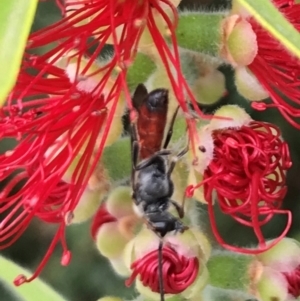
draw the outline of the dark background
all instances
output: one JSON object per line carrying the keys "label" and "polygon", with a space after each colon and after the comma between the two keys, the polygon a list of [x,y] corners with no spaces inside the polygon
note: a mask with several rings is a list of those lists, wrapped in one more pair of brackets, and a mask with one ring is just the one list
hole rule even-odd
{"label": "dark background", "polygon": [[[60,266],[61,247],[57,247],[54,254],[42,273],[41,277],[69,300],[76,301],[95,301],[102,296],[113,294],[131,299],[134,294],[133,290],[124,287],[124,280],[115,276],[106,260],[101,257],[94,246],[89,233],[89,222],[83,224],[71,226],[67,230],[67,237],[69,248],[74,252],[71,264],[67,267]],[[213,107],[203,108],[208,112],[213,110],[221,104],[230,103],[239,104],[248,110],[254,119],[268,121],[275,123],[282,129],[283,137],[289,144],[293,162],[293,166],[288,173],[288,193],[283,207],[292,210],[294,214],[293,225],[289,235],[298,238],[300,221],[297,217],[300,212],[299,199],[300,182],[299,177],[300,133],[287,124],[275,109],[270,109],[265,113],[253,112],[246,100],[237,95],[232,79],[232,72],[230,68],[222,67],[221,69],[226,75],[229,95]],[[10,248],[1,252],[4,255],[11,258],[18,263],[30,269],[34,269],[39,263],[46,251],[56,230],[54,226],[46,225],[34,220],[29,228],[21,238]],[[255,242],[253,235],[247,230],[234,223],[229,218],[222,216],[218,211],[217,216],[218,224],[227,241],[241,245],[250,245]],[[59,11],[53,1],[41,2],[40,3],[33,30],[43,27],[60,18]],[[200,7],[206,10],[216,10],[229,6],[231,1],[214,0],[183,0],[180,8],[191,8]],[[264,230],[267,237],[275,237],[282,228],[284,221],[276,217]],[[8,295],[4,293],[0,282],[0,301],[16,301]],[[203,207],[202,222],[206,221],[205,207]],[[209,225],[207,231],[209,232]]]}

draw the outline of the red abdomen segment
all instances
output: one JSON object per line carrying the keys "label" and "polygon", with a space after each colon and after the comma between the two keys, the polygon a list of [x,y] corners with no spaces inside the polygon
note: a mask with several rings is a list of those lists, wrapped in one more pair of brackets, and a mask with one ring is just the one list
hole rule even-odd
{"label": "red abdomen segment", "polygon": [[166,123],[167,117],[167,108],[165,108],[165,112],[159,111],[152,111],[148,109],[146,105],[140,109],[138,120],[137,123],[137,128],[140,147],[140,159],[144,159],[150,157],[156,152],[160,150],[162,146],[164,135],[164,131]]}
{"label": "red abdomen segment", "polygon": [[139,101],[139,103],[135,103],[138,112],[137,125],[137,129],[138,139],[140,147],[140,151],[139,156],[140,160],[147,158],[153,155],[157,151],[161,150],[163,142],[164,136],[164,132],[167,120],[168,102],[168,91],[165,89],[156,89],[148,94]]}

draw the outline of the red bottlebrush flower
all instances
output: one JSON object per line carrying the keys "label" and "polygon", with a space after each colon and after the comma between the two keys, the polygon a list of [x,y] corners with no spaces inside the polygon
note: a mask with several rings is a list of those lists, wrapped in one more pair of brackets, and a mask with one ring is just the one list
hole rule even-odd
{"label": "red bottlebrush flower", "polygon": [[[267,94],[264,98],[269,96],[273,103],[268,105],[260,102],[253,102],[252,107],[258,110],[263,110],[269,107],[277,107],[287,121],[296,128],[300,129],[300,124],[294,119],[300,116],[300,60],[296,58],[287,50],[267,31],[252,17],[246,18],[251,26],[254,34],[257,45],[256,54],[247,67],[256,78]],[[284,0],[272,0],[278,9],[295,28],[300,32],[300,4],[294,1]],[[250,81],[245,78],[244,81]],[[254,100],[261,100],[259,99],[251,99]]]}
{"label": "red bottlebrush flower", "polygon": [[[250,123],[239,128],[230,128],[216,129],[211,132],[213,143],[213,157],[205,169],[203,175],[203,181],[194,187],[192,186],[188,187],[187,194],[192,197],[194,189],[203,185],[204,197],[208,205],[208,209],[213,232],[218,242],[227,249],[244,253],[258,253],[270,248],[280,239],[285,236],[291,225],[291,214],[289,211],[280,209],[284,197],[286,193],[285,178],[286,180],[285,172],[291,165],[288,147],[286,143],[281,140],[280,135],[280,130],[275,126],[266,122],[251,121]],[[214,194],[215,192],[217,201],[223,213],[227,214],[243,225],[252,228],[259,242],[259,249],[254,249],[239,248],[228,244],[221,238],[216,225],[213,207],[214,203]],[[275,214],[286,214],[288,218],[287,225],[281,236],[270,244],[266,245],[261,229]]]}
{"label": "red bottlebrush flower", "polygon": [[288,293],[294,297],[294,298],[298,298],[300,295],[300,266],[298,266],[294,271],[287,273],[283,273],[288,284]]}
{"label": "red bottlebrush flower", "polygon": [[[144,1],[128,0],[124,1],[104,0],[79,0],[75,1],[67,1],[63,4],[58,3],[65,17],[60,21],[31,35],[29,39],[28,49],[40,47],[55,41],[60,41],[59,45],[41,57],[44,61],[52,57],[51,63],[53,63],[62,55],[75,48],[79,49],[78,54],[91,53],[91,62],[100,54],[105,44],[114,44],[114,54],[112,59],[115,69],[123,70],[120,75],[129,108],[132,109],[129,93],[125,82],[126,70],[133,61],[137,50],[144,46],[139,44],[147,42],[153,45],[165,69],[177,100],[183,111],[188,114],[187,97],[191,102],[195,111],[203,118],[207,119],[211,116],[203,115],[198,106],[197,102],[186,81],[181,71],[179,54],[175,32],[177,21],[177,12],[174,5],[178,5],[178,0],[148,0]],[[190,132],[194,127],[193,119],[187,119]],[[168,36],[172,44],[165,41],[164,36]],[[93,40],[86,40],[92,36]],[[90,49],[96,45],[96,49]]]}
{"label": "red bottlebrush flower", "polygon": [[[133,60],[144,30],[148,30],[169,77],[176,96],[184,112],[188,112],[184,90],[194,105],[196,111],[201,114],[196,102],[181,72],[178,50],[174,31],[176,26],[176,10],[169,0],[124,1],[106,0],[67,1],[63,4],[57,1],[65,16],[62,20],[30,35],[17,83],[8,100],[8,104],[0,110],[0,120],[1,128],[0,139],[15,138],[18,144],[15,148],[0,155],[0,181],[12,177],[7,189],[0,200],[0,213],[7,215],[0,228],[0,249],[9,246],[23,233],[34,216],[40,216],[40,210],[47,207],[47,214],[42,217],[45,222],[59,223],[59,229],[41,265],[45,264],[57,242],[64,241],[64,229],[79,201],[100,158],[108,136],[115,125],[114,118],[121,118],[116,113],[121,102],[119,98],[124,97],[128,103],[129,110],[132,106],[129,92],[125,81],[127,68]],[[49,201],[70,169],[73,173],[67,181],[71,188],[59,201],[59,206],[48,206]],[[96,67],[95,59],[102,54],[103,46],[108,43],[113,43],[114,53],[110,59]],[[157,16],[164,21],[172,42],[172,48],[165,41],[157,20]],[[53,48],[40,55],[32,55],[36,49],[52,44]],[[24,179],[25,183],[19,192],[11,191],[15,184]],[[40,273],[40,269],[29,279],[19,277],[17,284],[31,280]],[[165,12],[165,6],[170,10],[174,20]],[[20,175],[15,175],[15,171],[20,171]]]}
{"label": "red bottlebrush flower", "polygon": [[[60,261],[63,266],[68,265],[71,259],[71,254],[67,247],[65,236],[65,228],[68,223],[68,215],[66,211],[63,215],[64,203],[73,188],[72,186],[61,181],[48,193],[45,191],[46,195],[41,201],[38,194],[28,194],[33,190],[30,186],[35,187],[34,183],[30,183],[30,175],[25,170],[13,177],[5,188],[1,191],[0,206],[0,212],[7,215],[1,220],[0,227],[0,248],[2,249],[7,247],[17,240],[30,223],[34,216],[45,222],[50,223],[55,223],[60,225],[43,259],[32,276],[28,279],[23,275],[19,275],[14,281],[15,285],[20,285],[25,282],[29,282],[38,276],[54,250],[58,242],[62,244],[63,254]],[[18,184],[24,184],[23,188],[19,192],[15,193],[13,191]],[[22,194],[28,193],[27,198],[22,198]]]}
{"label": "red bottlebrush flower", "polygon": [[[56,244],[61,241],[65,251],[64,229],[79,201],[82,194],[86,188],[99,160],[109,133],[119,100],[121,80],[117,80],[111,87],[109,91],[105,91],[109,77],[104,77],[95,88],[102,87],[102,93],[99,95],[83,91],[78,88],[78,81],[71,82],[64,70],[47,63],[40,64],[37,60],[25,59],[16,87],[9,97],[8,104],[1,109],[1,125],[3,130],[0,135],[0,139],[15,138],[18,144],[15,148],[0,155],[1,180],[11,177],[10,181],[2,192],[0,202],[0,212],[6,214],[0,226],[0,248],[5,248],[12,244],[25,230],[34,216],[38,217],[46,222],[59,224],[59,228],[47,253],[41,264],[33,276],[28,279],[23,277],[19,278],[16,284],[34,279],[40,273],[41,269],[49,258]],[[31,76],[25,72],[30,66],[40,72],[38,76]],[[67,184],[63,185],[61,181],[68,173],[70,168],[74,170]],[[13,191],[16,185],[22,181],[24,185],[18,192]],[[66,256],[61,260],[66,264]],[[28,96],[32,100],[24,101]]]}
{"label": "red bottlebrush flower", "polygon": [[[168,294],[179,294],[189,287],[195,280],[199,271],[199,261],[197,257],[186,257],[180,254],[169,246],[164,246],[162,249],[162,263],[164,286],[164,292]],[[135,261],[131,266],[133,272],[130,278],[126,281],[126,285],[130,286],[138,275],[140,276],[140,280],[145,287],[149,287],[154,292],[159,292],[158,256],[157,250],[153,250]]]}

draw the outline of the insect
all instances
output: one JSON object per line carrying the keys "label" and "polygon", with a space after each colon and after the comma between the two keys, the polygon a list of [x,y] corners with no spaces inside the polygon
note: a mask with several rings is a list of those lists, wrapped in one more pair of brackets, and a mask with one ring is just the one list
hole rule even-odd
{"label": "insect", "polygon": [[168,210],[171,204],[177,211],[180,218],[184,216],[184,208],[171,198],[174,191],[174,185],[171,179],[171,175],[175,167],[177,161],[186,154],[188,148],[184,149],[175,156],[172,151],[166,149],[172,136],[172,130],[177,112],[175,113],[164,142],[164,129],[166,125],[168,105],[168,90],[164,89],[158,89],[154,90],[149,93],[144,85],[140,84],[137,88],[133,96],[133,104],[138,113],[137,121],[131,125],[132,151],[132,188],[133,192],[132,196],[136,212],[144,218],[149,228],[159,236],[160,240],[158,250],[159,278],[159,282],[161,301],[164,301],[164,293],[162,273],[162,257],[163,239],[165,235],[173,231],[183,233],[187,228],[180,219],[171,214]]}

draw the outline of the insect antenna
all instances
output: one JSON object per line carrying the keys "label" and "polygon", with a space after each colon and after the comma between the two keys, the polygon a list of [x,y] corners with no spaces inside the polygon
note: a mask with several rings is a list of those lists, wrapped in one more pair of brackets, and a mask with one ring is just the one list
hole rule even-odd
{"label": "insect antenna", "polygon": [[159,285],[160,295],[161,301],[164,301],[164,289],[163,272],[163,258],[162,253],[163,243],[162,239],[159,240],[158,253],[158,267]]}

